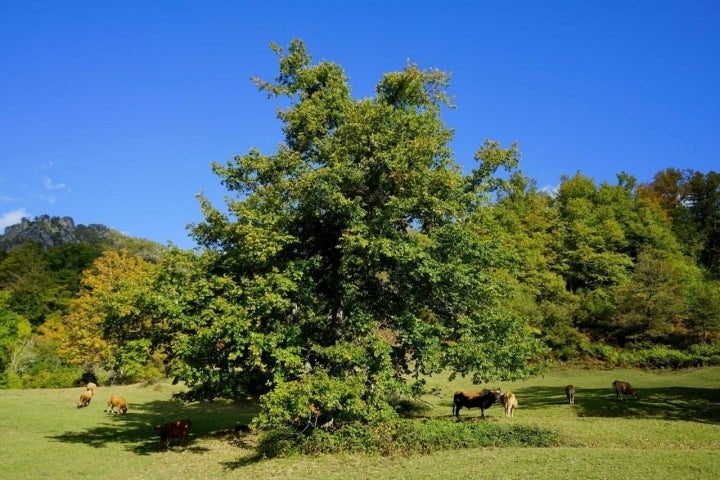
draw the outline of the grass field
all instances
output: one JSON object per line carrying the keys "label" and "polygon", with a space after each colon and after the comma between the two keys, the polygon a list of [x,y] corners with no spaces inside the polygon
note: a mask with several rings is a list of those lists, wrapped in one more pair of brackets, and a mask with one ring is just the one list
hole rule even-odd
{"label": "grass field", "polygon": [[[523,381],[492,384],[516,392],[520,405],[513,419],[505,419],[501,407],[490,407],[486,421],[537,425],[558,431],[563,444],[552,448],[501,448],[446,451],[426,456],[391,458],[351,455],[259,459],[254,454],[251,435],[238,436],[231,432],[235,425],[248,423],[254,414],[252,403],[223,401],[185,405],[171,399],[179,387],[161,381],[118,387],[101,387],[88,408],[74,408],[82,389],[38,390],[0,390],[0,479],[214,479],[219,478],[356,479],[427,479],[431,478],[544,479],[570,478],[597,479],[653,478],[659,479],[720,479],[720,366],[675,372],[647,372],[632,370],[555,369],[540,377]],[[422,399],[428,404],[414,415],[441,417],[451,421],[451,397],[455,389],[478,389],[462,378],[450,383],[442,377],[429,382],[435,393]],[[194,421],[189,446],[162,449],[152,425],[185,417]],[[617,378],[628,381],[639,390],[640,400],[616,401],[610,384]],[[104,413],[109,394],[126,396],[130,408],[126,415]],[[563,387],[569,382],[577,385],[576,405],[565,404]],[[472,409],[461,412],[462,421],[478,421],[479,411]]]}

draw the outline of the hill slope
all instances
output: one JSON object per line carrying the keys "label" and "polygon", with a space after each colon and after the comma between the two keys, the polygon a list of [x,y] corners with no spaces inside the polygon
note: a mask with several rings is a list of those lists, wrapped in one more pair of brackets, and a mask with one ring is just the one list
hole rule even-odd
{"label": "hill slope", "polygon": [[101,224],[77,225],[71,217],[51,217],[47,215],[41,215],[32,220],[24,217],[20,223],[6,227],[4,234],[0,235],[0,251],[7,251],[29,241],[41,244],[44,250],[54,247],[72,243],[87,243],[97,246],[100,250],[111,249],[117,250],[124,249],[148,259],[158,259],[164,249],[162,245],[148,240],[135,238],[126,236],[115,230]]}

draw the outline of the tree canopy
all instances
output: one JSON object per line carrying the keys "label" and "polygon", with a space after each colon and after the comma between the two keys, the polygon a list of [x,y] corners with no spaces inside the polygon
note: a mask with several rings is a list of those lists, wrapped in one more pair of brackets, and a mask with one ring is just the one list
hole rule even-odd
{"label": "tree canopy", "polygon": [[211,396],[246,384],[249,377],[263,396],[260,424],[306,422],[312,404],[322,416],[370,420],[392,413],[387,404],[393,393],[419,391],[423,376],[448,371],[473,377],[474,381],[517,378],[532,372],[542,347],[523,318],[501,306],[520,291],[516,280],[496,273],[520,260],[498,241],[499,224],[482,212],[498,168],[514,168],[518,152],[487,141],[478,151],[479,166],[470,176],[463,175],[448,146],[453,134],[441,119],[442,108],[449,105],[449,74],[435,70],[423,70],[412,64],[381,77],[374,98],[353,99],[343,68],[326,60],[314,65],[302,42],[294,40],[286,51],[274,44],[281,70],[274,81],[254,80],[271,97],[287,96],[290,104],[278,113],[286,138],[270,156],[255,149],[213,168],[231,193],[225,213],[201,197],[206,221],[194,226],[191,232],[203,247],[207,287],[213,289],[214,316],[183,316],[181,328],[195,338],[194,344],[173,348],[185,367],[182,375],[200,396]]}

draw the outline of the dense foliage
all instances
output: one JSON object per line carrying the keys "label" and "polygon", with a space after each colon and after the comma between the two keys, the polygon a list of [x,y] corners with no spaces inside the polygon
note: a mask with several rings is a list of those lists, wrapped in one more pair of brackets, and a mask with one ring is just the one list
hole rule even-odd
{"label": "dense foliage", "polygon": [[377,97],[354,100],[341,67],[325,61],[313,66],[301,42],[294,41],[287,52],[274,48],[280,57],[280,74],[274,82],[255,80],[271,97],[288,96],[290,105],[278,115],[284,125],[285,141],[272,156],[254,150],[214,169],[235,197],[229,200],[226,215],[203,199],[206,221],[193,227],[193,234],[205,250],[207,282],[224,282],[213,294],[214,301],[224,300],[232,308],[179,319],[178,328],[195,340],[173,344],[172,351],[184,371],[179,375],[202,395],[224,393],[228,385],[239,386],[250,377],[256,381],[255,392],[263,394],[258,425],[289,424],[301,428],[314,408],[323,420],[338,418],[372,421],[394,415],[387,401],[395,393],[411,394],[420,390],[424,376],[447,371],[472,375],[475,379],[516,378],[533,372],[542,346],[519,312],[503,310],[503,303],[522,293],[513,277],[496,273],[519,264],[514,252],[498,242],[500,225],[482,212],[496,169],[514,167],[515,155],[490,141],[477,152],[482,165],[466,178],[452,159],[448,143],[453,135],[440,119],[448,76],[440,71],[422,71],[410,64],[401,72],[386,74],[377,86]]}

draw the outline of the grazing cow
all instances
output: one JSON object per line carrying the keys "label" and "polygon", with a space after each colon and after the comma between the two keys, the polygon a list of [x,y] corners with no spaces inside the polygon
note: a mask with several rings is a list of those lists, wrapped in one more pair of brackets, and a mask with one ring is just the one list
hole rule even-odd
{"label": "grazing cow", "polygon": [[[123,413],[123,414],[127,413],[127,405],[126,401],[123,397],[115,395],[111,395],[108,402],[108,409],[105,411],[108,413]],[[114,410],[117,409],[117,411]]]}
{"label": "grazing cow", "polygon": [[618,400],[623,400],[627,395],[631,395],[636,401],[638,399],[638,395],[631,385],[627,382],[617,380],[613,382],[613,387],[615,391]]}
{"label": "grazing cow", "polygon": [[495,388],[490,390],[485,389],[475,392],[458,391],[454,393],[452,413],[459,418],[459,413],[462,408],[481,408],[481,417],[484,418],[484,410],[488,408],[493,404],[500,399],[501,392],[500,388]]}
{"label": "grazing cow", "polygon": [[505,412],[505,418],[512,418],[514,415],[514,410],[518,407],[518,402],[515,394],[509,391],[507,391],[501,395],[501,403],[503,404]]}
{"label": "grazing cow", "polygon": [[191,425],[191,419],[184,419],[156,426],[154,427],[160,437],[161,443],[164,442],[167,448],[169,448],[173,438],[180,438],[180,445],[183,446],[186,444]]}
{"label": "grazing cow", "polygon": [[572,385],[567,385],[565,388],[565,392],[567,400],[568,400],[569,404],[574,404],[575,394],[575,387]]}
{"label": "grazing cow", "polygon": [[80,398],[77,405],[77,408],[87,407],[92,399],[93,397],[93,392],[89,390],[87,390],[81,394]]}
{"label": "grazing cow", "polygon": [[92,392],[93,396],[97,393],[97,388],[98,388],[96,384],[92,382],[89,382],[86,386],[86,390]]}

